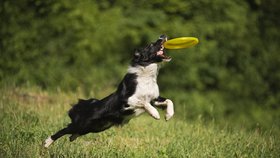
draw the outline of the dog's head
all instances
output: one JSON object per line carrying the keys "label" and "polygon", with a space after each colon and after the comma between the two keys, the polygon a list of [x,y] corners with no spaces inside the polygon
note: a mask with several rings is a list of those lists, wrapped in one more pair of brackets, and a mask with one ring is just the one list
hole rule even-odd
{"label": "dog's head", "polygon": [[167,42],[167,36],[163,35],[161,35],[158,40],[150,44],[143,48],[137,49],[134,54],[134,57],[131,64],[136,65],[146,66],[153,63],[158,63],[163,61],[165,62],[169,62],[171,59],[171,57],[167,56],[163,45],[166,40]]}

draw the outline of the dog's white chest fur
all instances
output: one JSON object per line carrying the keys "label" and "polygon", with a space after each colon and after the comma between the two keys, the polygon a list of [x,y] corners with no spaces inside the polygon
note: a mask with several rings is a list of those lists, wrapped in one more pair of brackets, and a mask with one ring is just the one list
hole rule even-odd
{"label": "dog's white chest fur", "polygon": [[136,73],[137,77],[137,84],[135,93],[130,97],[128,99],[128,103],[131,107],[132,106],[142,105],[146,103],[150,103],[151,101],[159,96],[159,88],[157,84],[158,65],[156,64],[151,64],[145,67],[141,66],[134,67],[130,67],[128,70],[128,73]]}

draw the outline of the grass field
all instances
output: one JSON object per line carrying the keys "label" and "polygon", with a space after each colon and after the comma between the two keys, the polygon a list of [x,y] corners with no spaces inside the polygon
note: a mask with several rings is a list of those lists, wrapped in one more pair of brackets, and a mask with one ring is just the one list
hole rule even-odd
{"label": "grass field", "polygon": [[4,88],[0,90],[0,122],[0,158],[13,157],[29,157],[33,158],[38,157],[125,157],[172,157],[176,158],[185,157],[265,157],[280,157],[280,136],[274,133],[275,129],[265,130],[258,129],[250,130],[240,127],[231,127],[230,122],[224,127],[214,122],[215,121],[206,124],[199,121],[185,121],[175,116],[171,121],[166,122],[163,118],[159,121],[155,120],[147,115],[143,115],[130,121],[130,123],[122,127],[115,127],[101,133],[95,134],[89,134],[79,138],[76,141],[69,143],[67,136],[60,139],[47,149],[42,147],[43,141],[49,136],[68,123],[69,119],[67,113],[71,103],[75,103],[78,97],[84,97],[79,94],[54,92],[48,92],[33,88]]}

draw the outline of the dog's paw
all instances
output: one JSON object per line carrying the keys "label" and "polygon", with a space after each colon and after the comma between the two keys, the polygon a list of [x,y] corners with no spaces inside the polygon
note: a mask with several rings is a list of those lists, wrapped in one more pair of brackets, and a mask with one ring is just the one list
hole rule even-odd
{"label": "dog's paw", "polygon": [[152,117],[158,120],[160,119],[160,115],[158,111],[155,109],[156,110],[152,110],[150,114],[151,114]]}
{"label": "dog's paw", "polygon": [[154,118],[158,120],[160,119],[160,117],[159,113],[156,108],[155,108],[151,105],[150,104],[146,104],[144,107],[146,111],[147,112]]}
{"label": "dog's paw", "polygon": [[47,148],[53,143],[53,141],[51,137],[49,137],[45,140],[44,145],[44,147]]}
{"label": "dog's paw", "polygon": [[158,120],[160,119],[160,115],[159,115],[158,111],[154,111],[156,112],[152,112],[154,113],[150,115],[154,116],[152,117]]}
{"label": "dog's paw", "polygon": [[167,121],[173,117],[174,113],[172,114],[167,113],[165,116],[165,120]]}
{"label": "dog's paw", "polygon": [[166,100],[167,108],[165,117],[166,121],[167,121],[173,117],[174,113],[174,107],[173,102],[169,99]]}

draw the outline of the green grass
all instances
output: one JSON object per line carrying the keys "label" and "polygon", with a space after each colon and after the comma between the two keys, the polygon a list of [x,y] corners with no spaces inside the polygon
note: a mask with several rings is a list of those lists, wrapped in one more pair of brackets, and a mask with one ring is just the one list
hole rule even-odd
{"label": "green grass", "polygon": [[13,157],[106,157],[175,157],[173,158],[187,157],[280,157],[280,142],[279,135],[274,134],[274,129],[264,131],[259,129],[252,130],[248,130],[244,127],[232,127],[230,126],[222,127],[214,122],[206,124],[199,121],[187,122],[175,116],[171,121],[166,122],[163,118],[159,121],[155,120],[147,115],[143,115],[137,118],[132,119],[129,124],[122,127],[115,127],[101,133],[95,134],[89,134],[79,138],[73,142],[68,142],[68,137],[64,137],[60,139],[47,149],[42,147],[43,141],[49,136],[68,123],[69,119],[67,113],[71,103],[75,103],[76,99],[83,96],[79,94],[54,92],[46,92],[35,88],[21,89],[4,88],[0,90],[1,94],[0,99],[0,130],[0,158]]}

